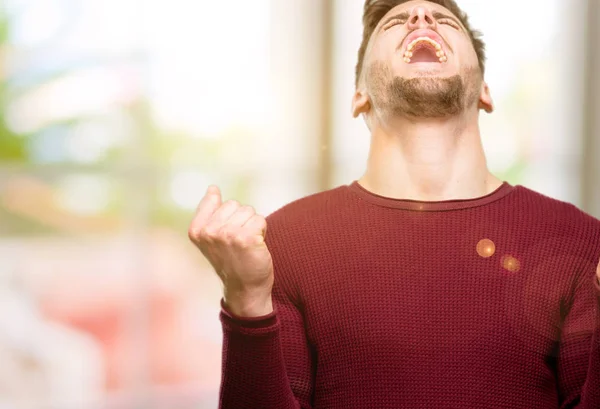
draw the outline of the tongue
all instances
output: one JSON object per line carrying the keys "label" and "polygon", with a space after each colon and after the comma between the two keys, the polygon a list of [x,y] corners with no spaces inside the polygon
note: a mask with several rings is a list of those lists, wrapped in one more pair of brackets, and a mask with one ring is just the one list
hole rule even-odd
{"label": "tongue", "polygon": [[420,62],[439,62],[439,58],[436,54],[431,48],[427,47],[422,47],[417,50],[413,52],[413,56],[411,58],[411,63]]}

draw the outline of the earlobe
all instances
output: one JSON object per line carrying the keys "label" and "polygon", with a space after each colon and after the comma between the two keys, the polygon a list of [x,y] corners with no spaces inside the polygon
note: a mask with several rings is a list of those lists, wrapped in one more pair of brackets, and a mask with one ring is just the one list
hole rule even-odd
{"label": "earlobe", "polygon": [[366,92],[357,89],[353,97],[352,104],[352,114],[354,118],[355,118],[362,114],[369,112],[370,108],[370,102]]}
{"label": "earlobe", "polygon": [[489,87],[487,83],[483,82],[482,84],[482,88],[481,93],[479,100],[479,109],[483,109],[484,110],[488,113],[492,113],[494,110],[494,106]]}

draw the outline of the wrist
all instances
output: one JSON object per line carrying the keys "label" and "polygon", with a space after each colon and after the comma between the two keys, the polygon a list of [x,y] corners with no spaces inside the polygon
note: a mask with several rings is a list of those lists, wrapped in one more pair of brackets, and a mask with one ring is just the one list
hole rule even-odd
{"label": "wrist", "polygon": [[234,315],[243,318],[253,318],[265,316],[271,314],[273,311],[272,297],[270,292],[258,293],[251,294],[245,293],[232,292],[225,290],[223,300],[228,310]]}

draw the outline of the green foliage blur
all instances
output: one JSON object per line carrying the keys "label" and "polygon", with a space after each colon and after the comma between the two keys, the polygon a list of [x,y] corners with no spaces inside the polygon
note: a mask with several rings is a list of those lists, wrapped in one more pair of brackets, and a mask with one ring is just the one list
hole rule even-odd
{"label": "green foliage blur", "polygon": [[[216,180],[206,173],[219,174],[218,166],[224,158],[225,146],[241,146],[248,137],[244,132],[229,132],[221,137],[205,138],[201,135],[190,135],[162,130],[153,117],[151,104],[143,87],[132,100],[122,105],[112,105],[105,111],[53,120],[32,131],[19,134],[12,129],[7,118],[11,103],[44,87],[75,75],[82,68],[110,66],[116,62],[101,56],[75,56],[76,64],[68,60],[59,62],[49,70],[36,65],[35,58],[27,58],[25,71],[14,72],[8,64],[12,55],[34,55],[42,50],[32,49],[20,50],[11,37],[15,16],[6,12],[0,0],[0,160],[0,236],[26,235],[113,234],[130,227],[133,219],[149,228],[167,228],[185,232],[194,210],[188,202],[186,207],[172,199],[173,180],[179,172],[196,172],[200,177],[197,186],[191,186],[190,195],[201,197],[206,188],[205,180],[220,184],[223,189],[234,194],[237,199],[244,200],[247,190],[244,177]],[[93,123],[106,133],[89,137],[93,142],[109,133],[115,116],[126,120],[128,127],[117,136],[109,135],[104,149],[90,160],[82,161],[70,156],[64,141],[80,138],[72,131],[79,126]],[[83,213],[63,205],[60,198],[65,197],[77,208],[79,202],[91,201],[86,186],[78,187],[82,192],[68,190],[73,178],[81,176],[92,181],[90,189],[96,184],[109,187],[101,192],[102,203]],[[143,67],[144,61],[134,52],[116,63]],[[71,223],[77,227],[69,230],[62,227]],[[54,38],[45,42],[52,46]],[[86,227],[91,219],[93,228]],[[58,34],[64,36],[64,26]],[[48,209],[49,203],[57,209]],[[45,109],[38,106],[30,109]]]}
{"label": "green foliage blur", "polygon": [[22,163],[27,160],[25,138],[12,132],[7,125],[6,118],[7,104],[15,90],[11,89],[10,79],[6,77],[6,66],[8,58],[9,41],[9,20],[6,13],[0,11],[0,162],[11,162]]}

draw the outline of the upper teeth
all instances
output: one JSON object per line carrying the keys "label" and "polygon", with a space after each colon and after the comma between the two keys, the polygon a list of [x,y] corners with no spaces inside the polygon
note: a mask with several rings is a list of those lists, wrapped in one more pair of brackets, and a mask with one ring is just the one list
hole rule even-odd
{"label": "upper teeth", "polygon": [[436,54],[439,58],[439,62],[446,62],[447,58],[444,51],[439,43],[432,39],[428,37],[419,37],[411,42],[407,47],[404,56],[404,61],[409,64],[414,53],[412,51],[419,42],[424,41],[430,43],[436,50]]}

